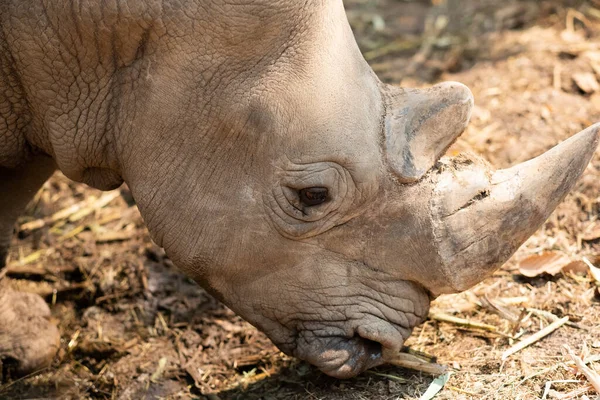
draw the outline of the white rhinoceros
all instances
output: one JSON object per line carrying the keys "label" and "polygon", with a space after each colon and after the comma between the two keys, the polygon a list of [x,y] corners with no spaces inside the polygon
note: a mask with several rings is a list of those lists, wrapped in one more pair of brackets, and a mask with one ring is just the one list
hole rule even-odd
{"label": "white rhinoceros", "polygon": [[[545,220],[587,166],[598,141],[597,126],[586,130],[536,159],[496,173],[481,160],[466,157],[439,159],[466,127],[473,103],[471,92],[459,83],[445,83],[424,91],[391,87],[380,82],[362,57],[349,26],[341,0],[128,0],[90,1],[0,0],[0,252],[4,260],[15,220],[35,192],[56,168],[73,180],[109,190],[127,182],[156,243],[163,246],[174,263],[224,303],[267,334],[282,351],[312,363],[331,376],[345,378],[386,361],[383,354],[399,350],[413,328],[426,318],[430,300],[441,294],[462,291],[492,274]],[[48,363],[43,351],[23,340],[18,345],[29,350],[15,356],[3,319],[12,305],[5,299],[0,319],[0,353],[18,359],[24,372]]]}

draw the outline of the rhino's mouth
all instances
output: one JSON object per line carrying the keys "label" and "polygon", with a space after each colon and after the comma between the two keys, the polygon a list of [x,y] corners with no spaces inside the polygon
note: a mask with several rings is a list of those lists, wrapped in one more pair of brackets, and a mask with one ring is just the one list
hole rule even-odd
{"label": "rhino's mouth", "polygon": [[332,293],[328,296],[330,304],[324,305],[320,320],[314,320],[298,322],[294,328],[295,334],[290,347],[280,344],[280,348],[285,352],[314,365],[328,375],[338,378],[351,378],[366,370],[385,363],[383,355],[384,350],[395,352],[399,351],[415,326],[422,322],[428,312],[429,296],[421,286],[407,281],[394,282],[372,283],[369,294],[364,293],[342,298]]}
{"label": "rhino's mouth", "polygon": [[382,345],[377,342],[357,336],[350,338],[338,337],[335,336],[331,337],[320,337],[316,343],[312,341],[300,345],[295,352],[294,356],[304,360],[316,366],[323,372],[333,377],[343,379],[353,377],[370,368],[380,365],[384,362],[382,355]]}

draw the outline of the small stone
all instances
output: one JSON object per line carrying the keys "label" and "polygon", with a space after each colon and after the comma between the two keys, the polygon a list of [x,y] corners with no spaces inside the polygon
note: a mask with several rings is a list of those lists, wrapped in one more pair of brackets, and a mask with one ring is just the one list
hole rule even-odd
{"label": "small stone", "polygon": [[600,91],[600,85],[597,80],[593,73],[576,73],[572,75],[572,77],[575,83],[584,93],[589,94],[594,93]]}
{"label": "small stone", "polygon": [[[14,361],[10,375],[14,377],[21,376],[48,367],[51,363],[60,346],[60,334],[57,327],[50,320],[50,308],[40,296],[34,294],[17,292],[0,287],[0,359],[10,359]],[[6,365],[2,373],[6,374]]]}

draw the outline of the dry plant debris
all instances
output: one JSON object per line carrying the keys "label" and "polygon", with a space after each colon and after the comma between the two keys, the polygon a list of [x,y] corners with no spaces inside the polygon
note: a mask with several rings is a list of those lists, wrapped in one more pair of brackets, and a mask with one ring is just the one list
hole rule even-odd
{"label": "dry plant debris", "polygon": [[515,345],[505,351],[502,355],[502,359],[503,361],[512,355],[543,338],[562,326],[569,321],[569,317],[565,317],[553,322],[549,325],[536,333],[522,340]]}
{"label": "dry plant debris", "polygon": [[563,347],[565,349],[567,354],[575,364],[575,365],[579,372],[585,376],[594,388],[598,395],[600,395],[600,375],[594,370],[587,366],[585,362],[574,353],[569,346],[565,344]]}
{"label": "dry plant debris", "polygon": [[[14,238],[9,267],[0,274],[3,283],[23,291],[43,294],[60,324],[61,348],[50,369],[24,379],[0,384],[0,398],[97,399],[308,399],[349,400],[420,399],[436,379],[428,374],[392,366],[383,366],[348,382],[329,379],[307,365],[280,353],[263,334],[222,306],[177,271],[162,251],[152,244],[126,189],[106,194],[72,183],[58,173],[45,185],[19,223],[19,237]],[[600,1],[557,1],[436,0],[433,9],[428,1],[350,0],[344,1],[362,49],[383,80],[407,86],[425,86],[437,80],[457,80],[471,87],[477,103],[467,133],[448,152],[474,151],[501,168],[529,159],[581,129],[600,120],[600,95],[594,83],[600,79]],[[539,399],[544,395],[557,398],[578,398],[598,396],[586,377],[578,378],[562,353],[564,343],[575,349],[587,342],[590,354],[579,355],[589,369],[597,369],[600,350],[600,286],[597,270],[587,265],[600,266],[600,157],[596,157],[573,193],[504,268],[482,284],[460,295],[442,296],[433,303],[432,317],[416,329],[405,345],[438,357],[421,361],[445,366],[453,372],[435,399]],[[568,322],[550,334],[501,361],[502,353],[531,335],[568,317]],[[565,255],[560,262],[538,263],[540,273],[520,274],[519,267],[546,253]]]}
{"label": "dry plant debris", "polygon": [[429,360],[414,354],[399,352],[401,353],[392,353],[384,351],[384,357],[389,364],[411,370],[423,372],[437,377],[438,376],[443,375],[447,373],[447,367],[434,363]]}

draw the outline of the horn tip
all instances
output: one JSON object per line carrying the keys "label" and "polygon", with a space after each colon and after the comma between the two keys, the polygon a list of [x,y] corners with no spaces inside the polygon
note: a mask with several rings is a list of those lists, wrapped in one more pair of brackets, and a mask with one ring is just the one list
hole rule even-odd
{"label": "horn tip", "polygon": [[596,123],[583,131],[579,134],[586,136],[589,140],[590,146],[597,147],[600,141],[600,123]]}
{"label": "horn tip", "polygon": [[574,158],[577,157],[581,157],[582,161],[585,159],[589,162],[597,148],[600,142],[600,123],[597,123],[578,133],[568,139],[560,145],[558,147],[564,146],[568,154]]}
{"label": "horn tip", "polygon": [[454,103],[463,104],[467,104],[472,107],[474,103],[474,97],[470,89],[465,85],[459,82],[453,81],[446,81],[436,85],[434,88],[443,92],[446,92],[451,95]]}

